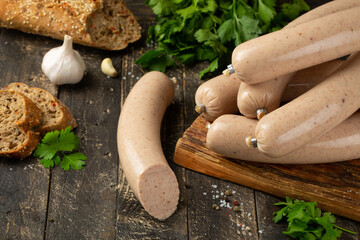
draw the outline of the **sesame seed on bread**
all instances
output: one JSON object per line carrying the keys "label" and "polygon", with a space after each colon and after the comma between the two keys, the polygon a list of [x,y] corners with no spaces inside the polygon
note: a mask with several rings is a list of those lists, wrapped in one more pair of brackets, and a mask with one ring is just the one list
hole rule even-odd
{"label": "sesame seed on bread", "polygon": [[63,40],[64,35],[68,35],[72,36],[75,43],[110,50],[120,50],[125,48],[130,43],[138,40],[141,36],[141,28],[134,16],[122,0],[74,0],[70,1],[62,0],[57,1],[49,0],[38,1],[26,0],[0,0],[0,27],[10,28]]}

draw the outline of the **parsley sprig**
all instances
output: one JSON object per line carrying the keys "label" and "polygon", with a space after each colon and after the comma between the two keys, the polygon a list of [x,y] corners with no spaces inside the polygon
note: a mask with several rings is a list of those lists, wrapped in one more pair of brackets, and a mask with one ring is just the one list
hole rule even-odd
{"label": "parsley sprig", "polygon": [[335,224],[336,220],[335,216],[328,212],[323,213],[317,206],[317,202],[305,202],[301,200],[293,200],[286,196],[286,202],[279,202],[274,205],[281,206],[285,206],[280,210],[274,213],[273,221],[277,223],[285,217],[286,217],[288,224],[287,231],[282,232],[288,235],[293,238],[303,240],[314,240],[318,239],[325,240],[335,240],[340,237],[343,231],[353,234],[358,234],[354,232],[340,227]]}
{"label": "parsley sprig", "polygon": [[87,158],[84,154],[79,152],[70,153],[78,150],[79,141],[78,137],[71,130],[70,126],[60,132],[58,130],[46,133],[40,144],[38,144],[37,148],[34,153],[34,156],[41,158],[40,163],[46,168],[54,167],[54,165],[60,165],[63,170],[69,170],[70,166],[71,166],[73,170],[80,170],[85,165],[85,161]]}
{"label": "parsley sprig", "polygon": [[231,55],[234,48],[241,43],[263,34],[278,30],[297,17],[302,13],[310,9],[304,0],[290,0],[280,6],[276,4],[276,0],[146,0],[146,4],[152,8],[156,16],[156,25],[150,27],[147,43],[157,43],[157,48],[148,51],[134,62],[150,70],[155,70],[165,72],[166,68],[176,66],[181,64],[192,65],[197,62],[208,61],[210,65],[199,73],[199,77],[203,78],[205,74],[214,73],[224,69],[226,65],[230,63]]}

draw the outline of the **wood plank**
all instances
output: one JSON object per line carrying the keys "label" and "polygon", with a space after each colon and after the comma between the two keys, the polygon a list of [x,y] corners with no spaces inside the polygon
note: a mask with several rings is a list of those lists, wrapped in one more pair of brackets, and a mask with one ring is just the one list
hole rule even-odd
{"label": "wood plank", "polygon": [[[50,171],[38,164],[38,160],[33,157],[29,157],[22,161],[14,159],[10,159],[0,158],[0,233],[2,239],[42,239],[44,235],[47,209],[49,179],[50,177]],[[1,87],[13,82],[23,82],[31,86],[40,86],[56,94],[57,89],[46,83],[44,76],[41,71],[41,64],[42,56],[40,53],[45,49],[41,47],[45,38],[40,38],[13,30],[0,29],[0,75]]]}
{"label": "wood plank", "polygon": [[[186,173],[186,178],[188,201],[188,217],[189,239],[202,239],[206,238],[219,239],[258,239],[255,206],[254,191],[249,188],[204,175],[197,172],[188,170]],[[186,69],[184,73],[184,104],[185,128],[189,127],[198,115],[194,110],[195,102],[195,93],[197,88],[203,81],[199,81],[198,74],[206,65],[204,64],[199,64],[194,67]],[[236,212],[224,206],[220,207],[223,203],[225,196],[224,194],[227,189],[234,193],[227,197],[230,208],[234,207],[233,203],[236,199],[239,203],[239,212]],[[213,204],[217,204],[220,208],[218,211],[212,208]]]}
{"label": "wood plank", "polygon": [[206,129],[207,120],[201,115],[184,134],[184,135],[178,142],[175,151],[175,156],[174,161],[180,165],[203,173],[240,184],[272,194],[276,196],[283,197],[288,196],[294,198],[310,201],[317,201],[321,209],[358,221],[360,220],[360,160],[349,161],[329,164],[299,165],[282,165],[259,163],[255,163],[224,158],[205,147]]}
{"label": "wood plank", "polygon": [[[79,125],[75,132],[80,137],[79,151],[83,152],[88,158],[83,169],[78,171],[71,170],[65,171],[58,167],[52,170],[48,216],[45,239],[114,239],[116,235],[115,226],[116,220],[117,174],[117,165],[118,167],[115,130],[119,113],[120,96],[120,89],[119,78],[108,78],[101,72],[100,67],[102,59],[108,56],[104,51],[81,46],[73,45],[84,58],[87,69],[87,73],[79,84],[71,85],[65,85],[60,88],[60,100],[66,104],[74,115]],[[114,64],[117,68],[121,68],[121,56],[112,56]],[[55,39],[46,47],[51,48],[58,44]]]}

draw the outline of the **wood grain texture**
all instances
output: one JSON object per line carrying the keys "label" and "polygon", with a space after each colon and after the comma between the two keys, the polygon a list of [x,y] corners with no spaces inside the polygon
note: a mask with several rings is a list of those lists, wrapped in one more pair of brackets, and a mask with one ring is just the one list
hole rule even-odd
{"label": "wood grain texture", "polygon": [[[85,47],[75,46],[87,64],[87,73],[80,83],[61,87],[59,97],[69,108],[78,122],[79,126],[74,132],[80,137],[79,150],[87,156],[86,165],[81,171],[65,171],[60,168],[54,168],[52,175],[48,211],[48,219],[46,233],[46,239],[113,239],[116,235],[115,229],[116,223],[117,173],[118,160],[117,160],[116,137],[114,129],[117,123],[116,117],[120,111],[119,107],[120,101],[119,95],[120,91],[119,79],[107,78],[100,70],[101,61],[106,55],[101,51]],[[118,59],[114,59],[114,65],[118,67]],[[51,44],[56,45],[56,41]]]}
{"label": "wood grain texture", "polygon": [[[47,214],[48,186],[49,188],[50,171],[38,165],[38,160],[32,157],[30,157],[22,161],[14,159],[8,159],[0,158],[0,239],[43,239]],[[31,86],[37,86],[41,85],[46,89],[56,94],[58,89],[49,85],[43,85],[45,77],[35,64],[42,59],[40,53],[44,50],[41,45],[42,40],[32,35],[28,36],[16,31],[10,30],[0,29],[0,77],[1,87],[6,86],[12,82],[23,82]]]}
{"label": "wood grain texture", "polygon": [[193,170],[266,192],[276,196],[283,197],[288,196],[294,198],[310,201],[317,201],[320,207],[324,210],[359,221],[360,217],[360,161],[356,160],[329,164],[299,165],[279,165],[273,164],[255,163],[224,158],[207,148],[205,143],[207,122],[202,115],[186,130],[183,137],[178,142],[176,147],[174,161],[178,164]]}
{"label": "wood grain texture", "polygon": [[[186,171],[186,181],[188,200],[188,230],[190,239],[206,239],[210,238],[217,239],[258,239],[257,228],[257,220],[255,211],[254,190],[249,188],[204,175],[194,171]],[[183,72],[184,78],[183,88],[184,100],[184,132],[194,121],[198,115],[194,110],[195,102],[195,90],[203,81],[199,80],[198,73],[207,66],[204,64],[199,64],[193,67],[188,68]],[[234,200],[239,201],[239,213],[232,210]],[[226,189],[234,193],[227,197],[224,196]],[[225,199],[229,201],[229,207],[223,205]],[[219,205],[219,210],[213,209],[213,204]]]}

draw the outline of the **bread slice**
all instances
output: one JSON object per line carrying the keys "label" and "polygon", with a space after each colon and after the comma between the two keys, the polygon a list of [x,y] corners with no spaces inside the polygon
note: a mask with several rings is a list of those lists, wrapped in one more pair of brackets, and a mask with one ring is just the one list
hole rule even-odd
{"label": "bread slice", "polygon": [[110,50],[117,50],[124,49],[130,43],[140,39],[141,35],[141,28],[133,15],[122,0],[61,0],[57,1],[49,0],[38,1],[20,0],[0,0],[0,27],[12,28],[26,32],[43,35],[62,40],[65,34],[72,36],[75,43]]}
{"label": "bread slice", "polygon": [[40,132],[35,132],[31,130],[25,131],[23,128],[13,125],[8,126],[0,124],[0,156],[4,157],[11,158],[23,159],[31,155],[34,150],[35,150],[37,146],[40,141]]}
{"label": "bread slice", "polygon": [[23,83],[12,83],[8,85],[8,89],[14,91],[19,92],[26,96],[34,102],[41,111],[43,116],[42,123],[37,130],[38,131],[43,134],[50,131],[59,130],[59,131],[69,126],[73,128],[77,127],[77,123],[74,117],[67,107],[49,92],[43,89],[35,87],[30,87]]}
{"label": "bread slice", "polygon": [[18,92],[10,90],[0,90],[0,125],[4,125],[7,126],[12,125],[16,125],[23,128],[27,130],[38,126],[41,122],[42,118],[42,114],[38,108],[29,98]]}
{"label": "bread slice", "polygon": [[40,111],[32,101],[22,94],[11,90],[0,90],[0,156],[17,158],[22,159],[30,155],[36,147],[40,140],[40,135],[31,129],[38,127],[42,119],[42,115]]}

